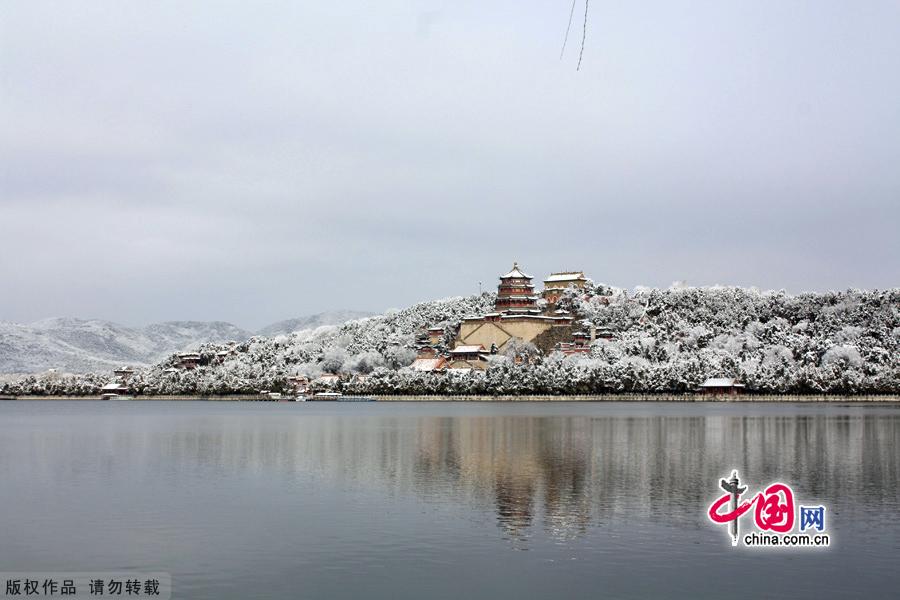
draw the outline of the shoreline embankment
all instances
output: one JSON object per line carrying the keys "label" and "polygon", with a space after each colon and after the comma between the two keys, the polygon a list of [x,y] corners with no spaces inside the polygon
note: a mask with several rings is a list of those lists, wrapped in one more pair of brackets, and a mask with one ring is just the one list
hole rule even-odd
{"label": "shoreline embankment", "polygon": [[[614,394],[556,395],[418,395],[372,394],[367,396],[381,402],[610,402],[676,402],[763,403],[779,402],[786,403],[900,403],[900,395],[894,394],[843,395],[837,394],[741,394],[673,393],[620,393]],[[227,402],[268,402],[291,401],[290,398],[273,399],[257,394],[236,394],[207,396],[189,395],[138,395],[126,400],[153,401],[204,401]],[[17,401],[101,401],[101,396],[31,396],[0,396],[0,400]]]}

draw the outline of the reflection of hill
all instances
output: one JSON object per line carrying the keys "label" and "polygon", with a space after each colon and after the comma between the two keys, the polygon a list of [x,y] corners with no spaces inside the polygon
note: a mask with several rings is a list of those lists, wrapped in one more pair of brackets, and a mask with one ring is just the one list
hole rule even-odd
{"label": "reflection of hill", "polygon": [[353,487],[382,488],[392,495],[415,496],[426,502],[461,504],[494,514],[502,532],[513,540],[526,539],[537,526],[559,540],[580,536],[592,526],[627,520],[656,520],[700,527],[707,502],[718,495],[717,479],[736,467],[752,490],[779,478],[792,484],[800,499],[817,499],[837,507],[894,505],[900,501],[900,411],[851,409],[841,415],[837,409],[808,409],[811,414],[796,416],[775,408],[755,416],[729,415],[725,410],[711,416],[619,415],[597,416],[367,416],[238,415],[184,421],[177,429],[167,417],[148,417],[124,428],[121,422],[98,420],[96,434],[108,438],[105,445],[79,434],[62,432],[28,448],[45,455],[30,460],[49,469],[35,477],[66,477],[65,473],[50,471],[57,455],[91,456],[112,471],[123,464],[144,469],[134,477],[151,476],[162,470],[187,480],[199,471],[259,474]]}
{"label": "reflection of hill", "polygon": [[459,498],[493,494],[500,525],[516,536],[532,524],[536,512],[540,512],[545,529],[557,538],[577,535],[591,525],[617,519],[644,518],[700,523],[705,504],[718,494],[717,478],[736,467],[754,488],[779,478],[790,482],[799,495],[831,501],[871,503],[898,497],[896,484],[900,476],[897,448],[900,417],[882,418],[817,415],[796,417],[782,416],[733,417],[729,416],[643,417],[531,417],[428,419],[419,420],[419,468],[428,473],[428,480],[453,480],[452,492]]}

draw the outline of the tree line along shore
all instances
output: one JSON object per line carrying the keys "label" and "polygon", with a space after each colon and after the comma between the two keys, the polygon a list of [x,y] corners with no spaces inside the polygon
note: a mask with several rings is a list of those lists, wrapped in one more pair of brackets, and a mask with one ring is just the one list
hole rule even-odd
{"label": "tree line along shore", "polygon": [[[753,394],[657,393],[653,394],[631,393],[612,394],[562,395],[427,395],[418,394],[402,395],[394,394],[369,396],[372,400],[380,402],[618,402],[727,403],[755,403],[778,402],[809,403],[900,403],[900,394],[863,394],[855,395],[833,394]],[[173,395],[134,396],[132,400],[147,401],[200,401],[223,402],[269,402],[276,401],[267,395],[255,394],[232,394],[215,396]],[[43,396],[0,396],[0,401],[92,401],[101,400],[102,396]],[[279,401],[291,401],[290,396]]]}

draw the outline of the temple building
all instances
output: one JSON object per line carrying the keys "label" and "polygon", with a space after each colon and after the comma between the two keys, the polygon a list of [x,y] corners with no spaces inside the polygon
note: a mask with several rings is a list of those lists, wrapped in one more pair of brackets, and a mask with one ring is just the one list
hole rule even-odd
{"label": "temple building", "polygon": [[744,391],[745,385],[732,378],[710,378],[705,381],[699,387],[698,392],[706,394],[723,395],[736,395]]}
{"label": "temple building", "polygon": [[413,371],[419,371],[436,372],[441,371],[447,368],[447,358],[437,355],[430,358],[420,356],[414,360],[410,367]]}
{"label": "temple building", "polygon": [[130,367],[123,367],[113,371],[116,381],[122,383],[126,383],[134,374],[134,370]]}
{"label": "temple building", "polygon": [[570,287],[583,288],[587,281],[583,271],[571,271],[563,272],[551,273],[549,277],[544,280],[544,289],[542,295],[547,302],[551,304],[555,304],[566,289]]}
{"label": "temple building", "polygon": [[431,327],[427,329],[427,336],[429,344],[434,345],[439,344],[444,334],[444,327]]}
{"label": "temple building", "polygon": [[184,352],[177,355],[178,359],[177,366],[182,369],[189,370],[193,369],[200,365],[201,359],[201,355],[196,352]]}
{"label": "temple building", "polygon": [[519,269],[518,264],[514,262],[512,270],[506,274],[500,276],[500,283],[498,287],[498,293],[495,303],[495,309],[497,313],[541,314],[541,310],[537,306],[538,297],[534,292],[534,287],[531,282],[532,276],[526,274]]}
{"label": "temple building", "polygon": [[452,369],[459,369],[486,370],[488,363],[488,357],[491,353],[481,345],[459,345],[449,352],[450,357],[447,363],[447,368]]}

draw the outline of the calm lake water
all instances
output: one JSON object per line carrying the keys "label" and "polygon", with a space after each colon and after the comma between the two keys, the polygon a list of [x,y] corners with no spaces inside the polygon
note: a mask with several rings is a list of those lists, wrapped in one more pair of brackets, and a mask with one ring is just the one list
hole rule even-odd
{"label": "calm lake water", "polygon": [[[520,404],[117,402],[0,402],[0,571],[163,571],[171,573],[176,598],[622,598],[897,597],[900,577],[900,409],[898,405],[603,404],[585,403]],[[707,521],[706,506],[719,495],[718,480],[736,467],[753,492],[774,479],[791,483],[798,498],[825,503],[832,548],[783,550],[733,549],[724,528]]]}

